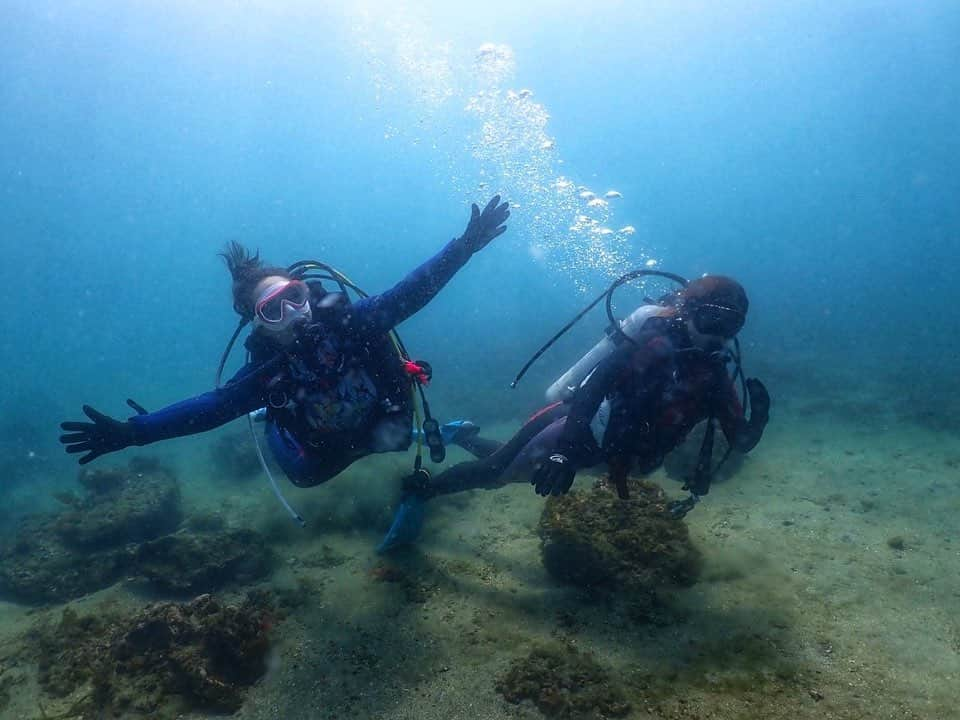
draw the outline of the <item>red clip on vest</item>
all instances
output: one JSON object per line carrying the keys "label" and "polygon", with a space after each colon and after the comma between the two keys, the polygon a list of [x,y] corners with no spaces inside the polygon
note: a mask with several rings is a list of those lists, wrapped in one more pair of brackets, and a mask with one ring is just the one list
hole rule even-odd
{"label": "red clip on vest", "polygon": [[403,365],[404,371],[422,385],[428,385],[431,379],[431,374],[429,367],[410,360],[404,360]]}

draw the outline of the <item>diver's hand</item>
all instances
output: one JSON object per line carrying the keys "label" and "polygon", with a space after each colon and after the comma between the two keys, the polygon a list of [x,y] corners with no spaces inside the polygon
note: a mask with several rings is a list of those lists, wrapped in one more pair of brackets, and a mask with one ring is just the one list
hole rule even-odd
{"label": "diver's hand", "polygon": [[678,519],[684,518],[700,500],[699,496],[692,493],[689,497],[682,500],[674,500],[669,502],[666,507],[668,512],[674,517]]}
{"label": "diver's hand", "polygon": [[510,217],[509,206],[507,202],[500,203],[500,195],[495,195],[481,212],[476,204],[472,204],[471,218],[460,240],[472,253],[479,251],[495,238],[506,231],[505,221]]}
{"label": "diver's hand", "polygon": [[60,435],[60,440],[65,446],[66,452],[71,454],[86,453],[78,462],[83,465],[106,453],[117,451],[132,445],[145,444],[137,438],[137,429],[132,423],[115,420],[97,411],[90,406],[84,405],[83,412],[94,422],[63,422],[60,427],[69,434]]}
{"label": "diver's hand", "polygon": [[575,479],[576,469],[567,456],[560,453],[553,453],[537,467],[531,480],[537,494],[545,497],[549,495],[559,495],[567,493],[570,489]]}
{"label": "diver's hand", "polygon": [[762,382],[755,378],[745,380],[746,391],[750,400],[750,419],[743,418],[739,424],[734,440],[734,446],[739,452],[748,453],[758,444],[761,439],[769,419],[770,396]]}
{"label": "diver's hand", "polygon": [[769,418],[770,398],[769,394],[766,388],[760,380],[756,378],[750,378],[745,381],[746,389],[749,395],[751,412],[750,425],[756,425],[765,426]]}

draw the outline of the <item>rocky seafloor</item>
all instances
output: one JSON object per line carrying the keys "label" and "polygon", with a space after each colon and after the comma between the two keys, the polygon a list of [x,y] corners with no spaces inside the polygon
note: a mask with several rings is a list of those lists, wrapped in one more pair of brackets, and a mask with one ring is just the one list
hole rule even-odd
{"label": "rocky seafloor", "polygon": [[569,496],[542,501],[523,485],[447,498],[433,506],[420,544],[385,558],[372,551],[388,520],[405,459],[364,463],[322,489],[290,494],[311,523],[302,531],[282,516],[263,487],[247,479],[220,478],[195,458],[178,466],[140,458],[124,466],[108,462],[80,475],[73,494],[61,494],[59,511],[24,520],[0,545],[0,717],[34,720],[61,718],[330,718],[730,718],[949,718],[960,697],[960,628],[954,611],[960,592],[952,528],[960,497],[947,479],[960,453],[957,442],[926,427],[892,433],[881,424],[833,422],[825,432],[824,416],[800,406],[780,409],[796,419],[788,435],[773,425],[760,452],[729,472],[683,522],[663,512],[678,487],[665,471],[633,484],[627,504],[586,473]]}

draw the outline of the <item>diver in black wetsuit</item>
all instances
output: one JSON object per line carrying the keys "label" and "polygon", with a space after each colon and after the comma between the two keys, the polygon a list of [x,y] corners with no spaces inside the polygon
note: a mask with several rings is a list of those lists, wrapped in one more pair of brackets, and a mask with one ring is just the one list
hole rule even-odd
{"label": "diver in black wetsuit", "polygon": [[752,413],[746,418],[727,365],[730,358],[724,346],[744,326],[748,305],[746,293],[738,282],[722,276],[705,276],[691,282],[652,311],[633,340],[622,343],[594,367],[566,401],[556,402],[534,414],[508,442],[501,444],[464,433],[455,442],[481,458],[453,466],[429,482],[408,488],[394,525],[381,547],[385,550],[416,538],[423,516],[422,501],[439,495],[480,488],[498,488],[508,483],[530,481],[539,495],[560,495],[570,490],[579,469],[607,462],[611,481],[622,498],[627,496],[626,477],[633,470],[646,475],[661,465],[666,454],[677,447],[698,423],[711,419],[696,473],[687,483],[691,496],[670,506],[675,515],[683,515],[709,490],[714,420],[718,421],[731,448],[744,453],[753,449],[760,440],[768,419],[769,395],[759,379],[745,380]]}
{"label": "diver in black wetsuit", "polygon": [[292,483],[307,488],[327,481],[359,458],[371,453],[407,450],[413,438],[412,375],[422,374],[425,368],[402,358],[388,335],[396,325],[422,309],[472,256],[505,231],[510,209],[496,195],[481,212],[475,204],[465,233],[447,244],[440,252],[386,292],[350,303],[344,293],[327,291],[317,283],[306,284],[296,272],[266,265],[236,242],[223,254],[233,279],[234,310],[254,326],[246,344],[250,360],[222,387],[149,414],[131,400],[127,402],[140,413],[124,421],[115,420],[85,405],[82,410],[92,422],[62,422],[67,453],[84,453],[79,462],[84,465],[103,454],[166,439],[203,432],[265,407],[267,444]]}

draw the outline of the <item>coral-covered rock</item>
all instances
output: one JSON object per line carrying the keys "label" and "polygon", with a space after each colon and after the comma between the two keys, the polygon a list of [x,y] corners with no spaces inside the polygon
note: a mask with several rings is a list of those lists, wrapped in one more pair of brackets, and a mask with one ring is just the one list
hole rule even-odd
{"label": "coral-covered rock", "polygon": [[260,463],[258,458],[249,432],[242,432],[223,435],[217,438],[211,446],[211,459],[218,475],[229,480],[239,480],[252,477],[261,471]]}
{"label": "coral-covered rock", "polygon": [[109,717],[145,717],[163,720],[196,710],[235,712],[242,704],[247,689],[265,673],[269,646],[268,631],[277,619],[269,598],[262,594],[250,594],[242,605],[228,605],[207,594],[186,603],[156,603],[126,617],[80,617],[66,609],[58,625],[43,625],[33,630],[30,637],[40,671],[39,678],[41,689],[50,697],[61,698],[72,716]]}
{"label": "coral-covered rock", "polygon": [[73,599],[106,587],[134,569],[132,544],[156,538],[177,528],[181,520],[179,485],[173,473],[152,459],[134,458],[126,468],[111,468],[81,471],[78,480],[87,492],[82,496],[62,491],[56,496],[65,506],[58,515],[26,517],[0,544],[0,594],[28,603],[35,603]]}
{"label": "coral-covered rock", "polygon": [[592,653],[583,653],[567,644],[536,647],[528,656],[515,659],[508,670],[496,683],[496,689],[508,702],[519,703],[525,700],[532,701],[545,716],[568,720],[590,720],[626,716],[630,711],[630,707],[621,688],[614,682],[607,671],[597,662]]}
{"label": "coral-covered rock", "polygon": [[686,525],[665,511],[666,500],[660,487],[644,481],[630,480],[630,499],[621,500],[613,490],[599,486],[548,499],[544,506],[539,525],[544,565],[551,575],[563,582],[579,586],[644,591],[652,591],[662,585],[691,584],[700,573],[701,555],[691,543]]}
{"label": "coral-covered rock", "polygon": [[0,550],[0,594],[29,603],[70,600],[97,591],[126,576],[142,577],[158,591],[183,596],[213,591],[230,584],[245,584],[266,576],[273,567],[273,554],[260,535],[250,530],[226,530],[222,518],[195,523],[192,530],[167,535],[181,523],[180,496],[176,478],[162,466],[149,460],[133,460],[128,469],[105,469],[81,472],[80,482],[87,490],[85,497],[61,493],[65,508],[59,515],[27,517]]}
{"label": "coral-covered rock", "polygon": [[154,538],[175,530],[182,520],[179,486],[172,472],[162,466],[142,460],[135,461],[126,470],[114,468],[81,471],[78,482],[89,490],[87,496],[61,514],[56,523],[56,528],[65,543],[86,549],[109,547],[128,542],[137,542]]}
{"label": "coral-covered rock", "polygon": [[65,544],[55,529],[50,518],[35,516],[22,520],[18,525],[14,536],[0,547],[0,595],[22,602],[35,603],[69,600],[94,592],[112,584],[130,569],[131,558],[124,548],[82,552]]}
{"label": "coral-covered rock", "polygon": [[32,646],[38,669],[38,680],[45,693],[54,697],[67,697],[80,685],[91,682],[95,674],[91,656],[95,639],[103,638],[113,620],[100,614],[80,616],[69,607],[62,611],[60,622],[54,626],[43,624],[30,630],[27,639]]}
{"label": "coral-covered rock", "polygon": [[225,530],[217,532],[194,534],[181,532],[144,543],[137,548],[135,560],[137,573],[146,579],[158,590],[181,595],[212,591],[233,583],[248,583],[269,574],[273,564],[272,553],[259,534],[250,530]]}
{"label": "coral-covered rock", "polygon": [[82,486],[92,495],[102,496],[117,493],[126,483],[128,475],[124,469],[116,467],[96,468],[82,467],[78,475],[78,483]]}

